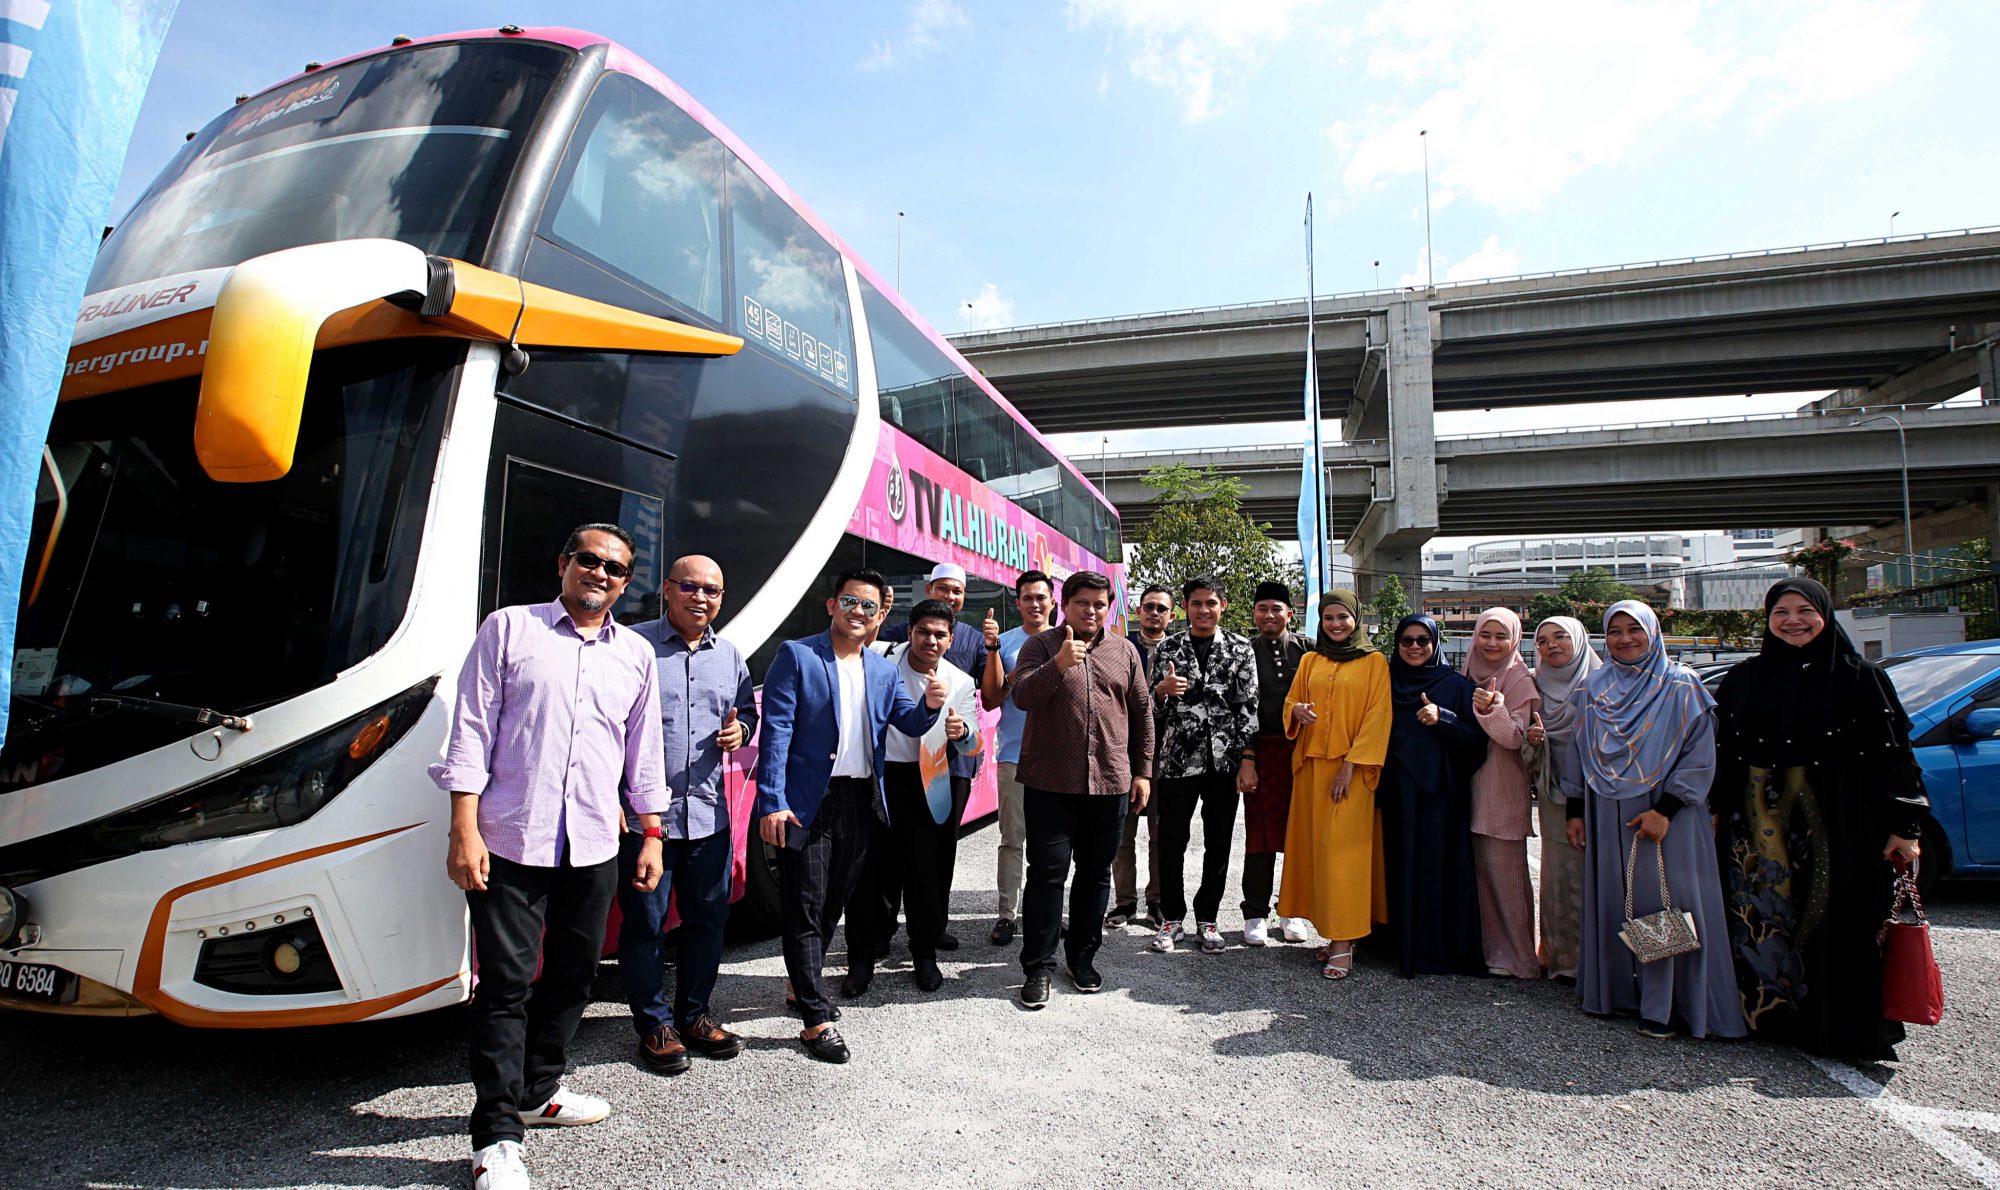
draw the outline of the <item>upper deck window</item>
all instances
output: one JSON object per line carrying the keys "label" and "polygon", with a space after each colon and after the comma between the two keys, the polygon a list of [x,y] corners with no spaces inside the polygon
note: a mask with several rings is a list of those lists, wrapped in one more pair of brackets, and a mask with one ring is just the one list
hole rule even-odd
{"label": "upper deck window", "polygon": [[713,137],[667,99],[630,76],[608,75],[596,90],[557,185],[558,194],[543,233],[562,246],[651,289],[711,321],[720,322],[724,311],[721,219],[724,149]]}
{"label": "upper deck window", "polygon": [[727,170],[738,334],[849,397],[855,393],[852,326],[841,259],[832,246],[739,160],[732,156]]}
{"label": "upper deck window", "polygon": [[431,253],[480,262],[509,176],[568,52],[550,45],[522,42],[473,42],[414,47],[319,72],[239,105],[213,121],[173,159],[100,250],[89,288],[96,291],[172,274],[236,264],[255,256],[311,243],[377,236],[403,241]]}

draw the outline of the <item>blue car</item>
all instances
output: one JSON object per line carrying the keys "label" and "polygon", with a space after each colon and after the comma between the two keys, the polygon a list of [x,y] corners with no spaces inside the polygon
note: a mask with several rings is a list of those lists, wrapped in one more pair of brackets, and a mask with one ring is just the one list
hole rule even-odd
{"label": "blue car", "polygon": [[1947,876],[2000,877],[2000,639],[1919,649],[1881,661],[1913,723],[1912,740],[1930,802],[1930,816],[1922,840],[1921,883],[1928,888]]}

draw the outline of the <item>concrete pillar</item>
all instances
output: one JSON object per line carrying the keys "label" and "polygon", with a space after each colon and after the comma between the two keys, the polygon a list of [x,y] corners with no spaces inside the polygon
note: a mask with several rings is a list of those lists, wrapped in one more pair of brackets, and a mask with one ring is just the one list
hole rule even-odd
{"label": "concrete pillar", "polygon": [[1988,343],[1978,351],[1977,372],[1982,404],[2000,404],[2000,361],[1996,361],[1996,351],[2000,351],[2000,344]]}
{"label": "concrete pillar", "polygon": [[1427,300],[1394,302],[1387,313],[1386,391],[1383,402],[1386,412],[1387,463],[1374,470],[1373,500],[1345,546],[1357,569],[1358,592],[1364,600],[1372,599],[1381,584],[1372,572],[1397,574],[1413,609],[1422,608],[1421,546],[1438,532],[1440,496],[1436,463],[1432,355],[1436,327]]}

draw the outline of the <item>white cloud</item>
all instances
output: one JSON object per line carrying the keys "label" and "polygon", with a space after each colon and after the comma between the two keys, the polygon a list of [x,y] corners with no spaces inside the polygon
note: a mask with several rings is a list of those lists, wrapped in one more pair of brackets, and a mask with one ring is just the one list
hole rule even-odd
{"label": "white cloud", "polygon": [[1329,143],[1346,156],[1343,181],[1349,193],[1364,193],[1421,173],[1426,130],[1435,194],[1461,196],[1502,211],[1532,210],[1586,169],[1610,165],[1675,119],[1715,120],[1737,107],[1751,107],[1762,116],[1789,106],[1830,102],[1882,84],[1920,58],[1919,0],[1840,0],[1830,7],[1704,5],[1696,0],[1656,0],[1615,6],[1596,0],[1551,0],[1528,11],[1509,0],[1391,0],[1362,22],[1367,74],[1377,87],[1417,93],[1406,103],[1380,102],[1327,128]]}
{"label": "white cloud", "polygon": [[1109,26],[1115,39],[1130,43],[1128,65],[1134,77],[1170,92],[1178,101],[1185,119],[1194,123],[1228,109],[1242,84],[1261,67],[1267,47],[1278,45],[1291,33],[1295,13],[1317,6],[1322,0],[1256,0],[1246,3],[1217,3],[1212,0],[1069,0],[1067,15],[1072,28]]}
{"label": "white cloud", "polygon": [[952,0],[916,0],[898,41],[880,37],[871,44],[870,52],[858,62],[859,69],[870,71],[884,69],[903,59],[921,56],[942,48],[947,33],[968,26],[967,14]]}
{"label": "white cloud", "polygon": [[985,282],[975,297],[961,301],[961,311],[967,316],[965,320],[969,330],[983,330],[1007,327],[1014,324],[1014,300],[1001,296],[995,283]]}
{"label": "white cloud", "polygon": [[[1489,235],[1477,250],[1456,261],[1440,258],[1443,268],[1436,278],[1440,281],[1465,281],[1518,275],[1523,272],[1523,259],[1518,251],[1502,246],[1497,235]],[[1427,281],[1428,249],[1419,249],[1414,267],[1397,278],[1396,285],[1400,287],[1423,287]]]}

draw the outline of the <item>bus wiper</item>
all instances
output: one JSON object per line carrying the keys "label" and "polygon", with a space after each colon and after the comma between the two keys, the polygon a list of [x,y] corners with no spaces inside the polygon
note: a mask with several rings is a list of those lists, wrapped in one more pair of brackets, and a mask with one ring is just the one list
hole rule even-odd
{"label": "bus wiper", "polygon": [[104,705],[205,727],[220,727],[242,732],[249,732],[254,725],[250,717],[231,715],[208,708],[122,695],[103,694],[87,696],[91,706]]}

